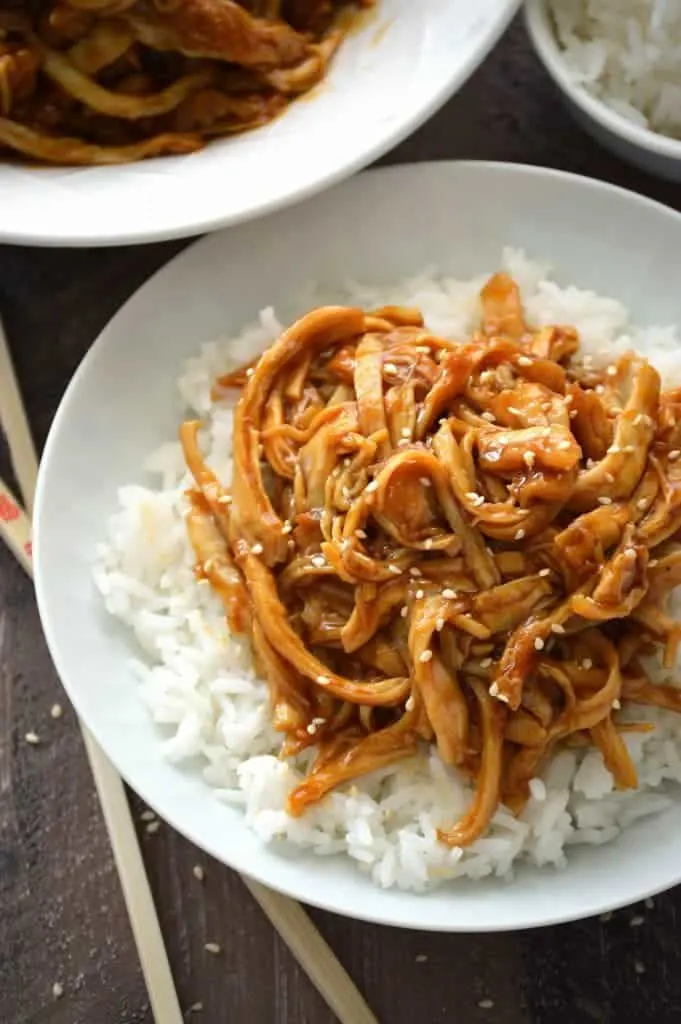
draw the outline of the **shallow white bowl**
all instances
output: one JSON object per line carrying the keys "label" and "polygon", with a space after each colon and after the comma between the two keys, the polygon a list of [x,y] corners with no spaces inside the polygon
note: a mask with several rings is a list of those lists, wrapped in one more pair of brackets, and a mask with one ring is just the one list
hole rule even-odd
{"label": "shallow white bowl", "polygon": [[343,44],[324,83],[273,123],[257,131],[216,142],[194,155],[150,160],[124,166],[88,168],[29,168],[0,161],[0,242],[40,245],[87,246],[135,243],[193,235],[253,218],[314,194],[361,169],[404,139],[445,103],[484,59],[520,5],[517,0],[379,0],[378,5]]}
{"label": "shallow white bowl", "polygon": [[524,13],[528,33],[539,56],[550,76],[561,91],[573,114],[585,130],[604,146],[621,158],[647,172],[674,181],[681,181],[681,141],[642,128],[618,114],[571,79],[552,23],[547,0],[526,0]]}
{"label": "shallow white bowl", "polygon": [[[233,333],[270,303],[282,317],[292,316],[291,299],[310,280],[331,285],[352,276],[367,283],[390,284],[429,265],[464,277],[495,269],[504,244],[527,248],[528,253],[553,262],[560,279],[624,298],[639,322],[681,322],[681,293],[678,288],[681,217],[659,205],[613,187],[553,171],[508,165],[443,163],[382,170],[363,175],[298,208],[206,238],[174,260],[127,303],[96,342],[73,379],[54,422],[42,461],[35,516],[36,584],[41,615],[51,652],[70,699],[124,777],[163,818],[222,861],[300,899],[351,916],[423,929],[480,931],[524,928],[586,916],[648,896],[681,880],[681,803],[663,815],[632,828],[611,846],[576,850],[566,871],[521,870],[514,882],[457,883],[425,897],[377,889],[345,859],[283,856],[259,843],[236,810],[219,803],[198,773],[170,766],[161,759],[157,733],[139,697],[127,660],[136,651],[131,637],[105,611],[91,580],[91,562],[122,483],[143,479],[140,466],[146,454],[175,433],[179,419],[174,385],[182,362],[206,340]],[[362,242],[358,245],[356,225],[362,224]]]}

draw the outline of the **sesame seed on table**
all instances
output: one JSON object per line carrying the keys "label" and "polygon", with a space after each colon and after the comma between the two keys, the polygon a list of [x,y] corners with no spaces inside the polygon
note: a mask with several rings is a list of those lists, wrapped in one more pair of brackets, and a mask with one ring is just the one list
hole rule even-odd
{"label": "sesame seed on table", "polygon": [[[43,642],[30,584],[5,550],[0,547],[0,1021],[4,1024],[149,1024],[152,1020],[108,843],[73,713],[61,690]],[[663,1024],[681,1019],[681,944],[678,940],[681,888],[637,906],[577,924],[514,935],[444,936],[377,927],[312,910],[313,918],[383,1024],[458,1020],[463,1024],[581,1024],[636,1021]],[[186,1021],[214,1024],[332,1024],[333,1017],[233,872],[210,860],[132,797],[134,813]],[[136,248],[78,251],[0,247],[0,304],[37,441],[41,446],[68,379],[102,327],[132,291],[187,243],[175,242]],[[517,21],[467,86],[419,132],[381,162],[460,157],[544,164],[612,181],[681,208],[679,188],[637,173],[604,152],[574,125],[534,57],[521,24]],[[0,477],[11,477],[4,446],[0,444]]]}

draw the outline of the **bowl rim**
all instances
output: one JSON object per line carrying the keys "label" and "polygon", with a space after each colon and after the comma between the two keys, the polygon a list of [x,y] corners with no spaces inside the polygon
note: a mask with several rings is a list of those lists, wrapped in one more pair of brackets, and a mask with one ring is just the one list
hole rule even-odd
{"label": "bowl rim", "polygon": [[606,130],[638,148],[665,158],[681,160],[681,141],[650,129],[640,127],[618,114],[580,85],[575,84],[568,73],[556,35],[551,23],[548,0],[525,0],[523,15],[527,32],[542,63],[554,82],[582,111]]}
{"label": "bowl rim", "polygon": [[[621,908],[665,891],[681,882],[681,867],[652,882],[639,880],[639,889],[624,896],[596,895],[586,912],[581,908],[541,904],[514,921],[495,922],[494,926],[470,918],[465,924],[457,920],[431,921],[426,913],[407,919],[402,911],[375,911],[373,901],[356,905],[351,912],[340,906],[331,892],[310,894],[300,881],[274,882],[258,868],[227,862],[223,849],[197,835],[195,829],[168,803],[163,805],[151,795],[150,788],[116,764],[115,768],[142,799],[178,832],[221,863],[285,895],[320,909],[370,923],[434,933],[465,933],[515,932],[531,928],[547,927],[583,919]],[[163,275],[169,267],[182,262],[190,251],[211,243],[211,236],[199,240],[170,259],[134,291],[107,322],[85,354],[68,384],[52,422],[43,451],[36,495],[34,521],[34,550],[36,595],[41,624],[53,664],[68,697],[79,715],[81,708],[79,694],[71,685],[70,674],[49,604],[43,571],[43,523],[49,511],[46,494],[54,449],[58,448],[62,424],[68,417],[81,383],[97,356],[100,343],[113,331],[129,306],[147,286]],[[544,177],[586,188],[595,193],[617,195],[653,214],[656,210],[681,224],[681,213],[656,200],[623,187],[575,173],[554,168],[503,161],[466,161],[443,160],[370,169],[342,187],[347,188],[362,178],[409,176],[417,171],[472,173],[509,174],[517,178],[538,179]],[[100,723],[83,719],[84,725],[108,755],[108,744]],[[416,895],[416,900],[424,907],[446,888],[432,893]],[[405,892],[405,904],[414,899],[414,893]]]}
{"label": "bowl rim", "polygon": [[[236,212],[220,214],[219,209],[208,216],[199,216],[178,202],[168,219],[171,223],[166,227],[137,228],[132,226],[129,219],[124,219],[122,226],[101,232],[82,225],[74,226],[67,231],[46,229],[34,220],[27,228],[4,230],[2,220],[2,205],[0,201],[0,243],[44,247],[81,247],[93,248],[143,244],[190,238],[248,222],[293,206],[325,191],[373,164],[415,133],[457,93],[484,62],[506,31],[522,5],[522,0],[497,0],[498,7],[493,16],[477,18],[475,35],[464,59],[446,74],[440,86],[408,111],[408,116],[393,118],[385,130],[379,127],[371,143],[352,151],[349,157],[338,160],[334,168],[324,170],[314,179],[253,201]],[[36,176],[51,168],[41,165],[31,171]],[[189,157],[175,157],[167,159],[185,159]],[[75,170],[67,167],[60,170]]]}

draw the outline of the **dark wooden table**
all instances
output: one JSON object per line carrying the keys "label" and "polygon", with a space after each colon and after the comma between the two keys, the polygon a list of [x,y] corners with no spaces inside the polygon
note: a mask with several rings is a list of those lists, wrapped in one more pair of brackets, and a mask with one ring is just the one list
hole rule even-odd
{"label": "dark wooden table", "polygon": [[[103,826],[73,713],[54,720],[49,711],[56,702],[66,703],[44,645],[30,584],[6,552],[0,549],[0,1023],[13,1024],[147,1024],[151,1016]],[[654,905],[621,911],[610,918],[510,936],[437,936],[371,926],[315,911],[312,916],[369,1001],[382,1024],[404,1024],[414,1016],[422,1024],[454,1020],[460,1024],[580,1024],[584,1022],[675,1022],[681,1020],[681,955],[678,940],[679,889],[656,899]],[[189,1020],[213,1024],[328,1024],[334,1019],[235,876],[163,825],[156,834],[141,838],[183,1007]],[[169,243],[137,248],[90,251],[55,251],[0,247],[0,301],[37,440],[43,442],[67,381],[95,336],[122,302],[184,243]],[[604,178],[681,207],[680,190],[635,173],[600,150],[573,125],[532,54],[521,24],[515,24],[477,75],[447,107],[385,162],[460,157],[544,164]],[[207,938],[221,942],[223,954],[213,957],[202,949]],[[37,748],[23,740],[30,729],[42,736]],[[205,882],[197,882],[191,868],[199,862],[205,869]],[[52,995],[55,981],[64,987],[61,999]],[[0,475],[10,472],[1,454]]]}

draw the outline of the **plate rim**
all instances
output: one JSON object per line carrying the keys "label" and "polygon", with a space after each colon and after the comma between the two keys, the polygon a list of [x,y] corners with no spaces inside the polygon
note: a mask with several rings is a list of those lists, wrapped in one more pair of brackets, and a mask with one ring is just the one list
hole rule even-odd
{"label": "plate rim", "polygon": [[[302,880],[291,883],[274,881],[261,871],[240,863],[235,867],[227,861],[224,850],[204,838],[198,839],[190,827],[177,818],[170,802],[160,810],[158,800],[148,798],[145,786],[141,786],[116,764],[115,768],[138,795],[180,834],[224,865],[284,895],[326,911],[372,923],[437,933],[471,933],[510,932],[571,922],[621,908],[667,890],[681,881],[681,862],[674,876],[669,873],[658,883],[646,885],[622,898],[600,898],[591,902],[588,914],[578,908],[540,912],[538,907],[514,920],[491,926],[484,922],[466,921],[427,922],[425,913],[414,920],[405,918],[404,912],[373,911],[371,902],[353,906],[351,912],[330,896],[309,895]],[[79,699],[68,684],[68,672],[49,613],[46,609],[47,599],[43,588],[41,531],[46,509],[44,497],[46,474],[43,470],[49,463],[52,450],[58,444],[61,423],[68,415],[69,407],[101,341],[116,328],[116,322],[147,286],[194,250],[214,244],[215,234],[196,241],[171,258],[136,289],[110,319],[94,340],[70,380],[53,419],[43,451],[35,501],[34,532],[35,587],[40,620],[52,661],[70,702],[79,715]],[[535,178],[547,176],[606,193],[618,193],[631,202],[673,218],[681,225],[681,213],[656,200],[602,180],[553,168],[499,161],[443,161],[418,162],[371,169],[356,177],[353,182],[369,176],[406,177],[433,169],[445,173],[474,173],[481,169]],[[106,736],[103,741],[101,723],[82,722],[108,757]],[[451,886],[416,896],[422,906],[451,890]],[[480,884],[474,880],[465,885],[469,894]],[[404,893],[405,902],[414,898],[414,893]],[[356,865],[350,864],[353,870],[359,872]],[[529,869],[540,873],[545,869]]]}

